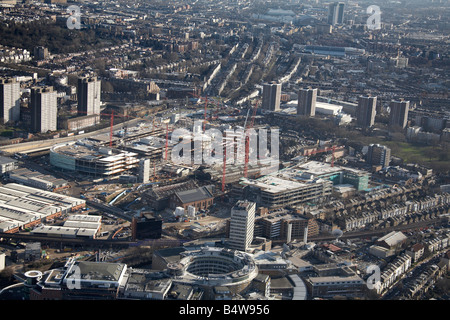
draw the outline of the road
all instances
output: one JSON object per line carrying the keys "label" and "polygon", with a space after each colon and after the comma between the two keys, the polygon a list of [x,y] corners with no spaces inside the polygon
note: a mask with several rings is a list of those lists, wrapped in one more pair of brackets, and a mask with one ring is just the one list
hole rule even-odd
{"label": "road", "polygon": [[[110,132],[110,127],[78,135],[53,139],[26,142],[10,145],[0,147],[0,151],[11,154],[18,153],[26,153],[49,150],[52,146],[56,144],[79,140],[84,138],[88,138],[99,134],[104,133]],[[133,119],[113,126],[113,130],[121,129],[125,124],[132,125],[144,119],[139,118],[137,119]]]}

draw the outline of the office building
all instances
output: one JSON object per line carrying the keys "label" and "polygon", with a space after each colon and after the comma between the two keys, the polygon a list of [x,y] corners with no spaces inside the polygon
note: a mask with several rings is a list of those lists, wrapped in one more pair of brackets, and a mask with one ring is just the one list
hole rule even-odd
{"label": "office building", "polygon": [[388,147],[377,144],[371,144],[368,149],[367,158],[367,162],[372,165],[380,165],[384,168],[389,166],[390,160],[391,151]]}
{"label": "office building", "polygon": [[390,106],[390,114],[389,125],[392,126],[400,126],[401,128],[405,128],[407,124],[408,118],[409,106],[410,102],[402,100],[398,101],[393,100],[395,101],[391,101]]}
{"label": "office building", "polygon": [[281,87],[282,85],[278,83],[271,83],[269,84],[265,84],[264,83],[263,88],[262,109],[264,110],[275,111],[279,111],[280,109],[281,97]]}
{"label": "office building", "polygon": [[38,132],[45,133],[48,131],[57,131],[57,92],[53,90],[53,87],[49,86],[44,87],[35,87],[31,89],[31,128],[34,132]]}
{"label": "office building", "polygon": [[20,83],[12,78],[8,79],[4,78],[0,78],[0,120],[3,123],[19,121],[20,115]]}
{"label": "office building", "polygon": [[369,128],[373,126],[375,122],[376,109],[377,97],[365,96],[360,96],[359,98],[358,105],[356,111],[356,121],[357,125],[363,128]]}
{"label": "office building", "polygon": [[365,281],[355,274],[348,276],[331,276],[315,277],[311,277],[306,280],[306,284],[310,297],[332,298],[336,296],[346,297],[351,298],[360,297],[364,296],[365,291],[367,287]]}
{"label": "office building", "polygon": [[238,201],[231,210],[231,215],[229,237],[229,243],[232,248],[243,251],[246,251],[252,243],[254,234],[254,228],[256,207],[256,203],[251,202],[247,201]]}
{"label": "office building", "polygon": [[306,89],[300,89],[298,96],[298,98],[297,115],[311,116],[309,117],[315,116],[316,109],[317,89],[313,89],[310,88]]}
{"label": "office building", "polygon": [[339,24],[343,24],[344,22],[344,12],[345,4],[342,2],[334,2],[336,3],[331,3],[329,6],[328,23],[333,26]]}
{"label": "office building", "polygon": [[133,241],[137,240],[137,239],[141,240],[148,239],[160,239],[162,234],[162,220],[156,218],[152,215],[147,213],[141,212],[140,217],[133,217],[131,225],[132,233],[132,237]]}
{"label": "office building", "polygon": [[91,115],[96,114],[96,115],[100,114],[101,100],[101,80],[99,80],[95,77],[85,77],[78,79],[77,95],[78,103],[78,114],[81,116]]}

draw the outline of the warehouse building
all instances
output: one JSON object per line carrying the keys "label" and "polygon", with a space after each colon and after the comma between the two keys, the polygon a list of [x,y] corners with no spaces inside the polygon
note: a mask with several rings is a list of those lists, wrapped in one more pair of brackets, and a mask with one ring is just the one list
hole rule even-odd
{"label": "warehouse building", "polygon": [[45,190],[54,191],[66,188],[69,186],[67,181],[63,179],[60,179],[50,175],[46,175],[36,171],[32,171],[26,168],[22,168],[14,170],[8,173],[9,180],[25,185]]}
{"label": "warehouse building", "polygon": [[64,213],[72,212],[85,207],[85,201],[83,200],[54,193],[47,191],[13,183],[0,186],[0,232],[6,232],[13,233],[39,224],[43,221],[57,217]]}
{"label": "warehouse building", "polygon": [[78,237],[86,237],[91,239],[95,239],[97,235],[101,228],[101,216],[81,215],[70,215],[66,220],[62,226],[41,226],[31,231],[32,234],[36,234],[50,236],[69,237],[73,238]]}

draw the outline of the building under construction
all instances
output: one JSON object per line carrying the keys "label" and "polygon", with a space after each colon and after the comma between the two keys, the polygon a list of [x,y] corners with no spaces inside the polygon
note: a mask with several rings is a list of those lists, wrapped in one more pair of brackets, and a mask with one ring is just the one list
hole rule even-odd
{"label": "building under construction", "polygon": [[322,202],[326,201],[332,193],[332,182],[328,180],[319,179],[306,182],[301,182],[274,175],[268,175],[258,179],[241,179],[240,183],[250,189],[256,196],[257,202],[261,204],[262,207],[275,208],[294,207],[302,204]]}
{"label": "building under construction", "polygon": [[129,152],[111,148],[103,147],[89,140],[85,139],[56,145],[50,149],[50,163],[57,168],[91,176],[107,178],[119,175],[138,166],[139,160],[136,153]]}

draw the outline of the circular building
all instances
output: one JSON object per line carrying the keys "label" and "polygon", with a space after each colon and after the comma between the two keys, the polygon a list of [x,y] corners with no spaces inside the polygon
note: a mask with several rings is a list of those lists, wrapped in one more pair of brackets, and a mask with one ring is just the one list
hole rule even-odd
{"label": "circular building", "polygon": [[209,247],[204,247],[194,250],[188,250],[181,253],[181,259],[177,262],[171,263],[167,265],[167,270],[173,277],[173,281],[200,287],[204,290],[207,296],[212,295],[215,287],[226,287],[233,293],[240,293],[247,287],[258,274],[258,269],[254,260],[249,254],[240,251],[221,248]]}

